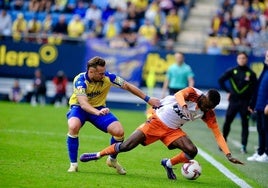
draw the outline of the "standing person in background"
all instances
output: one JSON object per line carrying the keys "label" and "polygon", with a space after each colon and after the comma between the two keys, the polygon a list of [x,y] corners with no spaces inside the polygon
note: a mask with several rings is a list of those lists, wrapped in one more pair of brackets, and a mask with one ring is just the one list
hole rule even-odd
{"label": "standing person in background", "polygon": [[40,69],[36,69],[34,75],[35,75],[33,81],[33,95],[31,101],[31,103],[34,107],[37,103],[41,103],[39,104],[44,105],[46,102],[46,93],[47,89],[46,84],[46,79],[42,73]]}
{"label": "standing person in background", "polygon": [[166,96],[166,91],[168,87],[169,91],[169,95],[173,95],[178,91],[184,88],[189,86],[192,87],[194,86],[194,74],[191,68],[188,64],[185,63],[184,59],[184,55],[180,52],[176,52],[175,55],[175,60],[176,62],[168,68],[166,75],[166,78],[163,84],[162,93],[162,98]]}
{"label": "standing person in background", "polygon": [[[239,111],[240,114],[242,124],[241,143],[242,144],[241,153],[247,153],[246,149],[248,140],[249,128],[249,123],[250,113],[248,109],[249,103],[250,100],[256,87],[257,82],[257,78],[255,73],[247,66],[248,62],[248,55],[244,52],[240,52],[237,56],[237,62],[238,66],[229,69],[221,75],[218,81],[221,89],[225,90],[228,94],[229,105],[225,117],[225,121],[223,125],[223,135],[226,141],[230,131],[231,124]],[[230,81],[230,87],[227,87],[225,81]]]}
{"label": "standing person in background", "polygon": [[[126,81],[122,78],[110,72],[106,71],[106,61],[102,58],[95,56],[87,62],[87,71],[79,74],[74,78],[73,85],[73,93],[69,100],[70,109],[67,115],[68,123],[67,144],[68,154],[69,152],[70,166],[67,172],[78,172],[78,167],[77,158],[78,154],[79,140],[78,135],[80,130],[87,121],[103,132],[108,133],[112,136],[110,142],[112,144],[124,141],[124,131],[123,127],[114,114],[111,113],[109,108],[106,105],[106,99],[111,86],[115,86],[128,91],[133,94],[142,99],[147,103],[152,106],[158,107],[160,104],[160,100],[156,98],[147,96],[143,91]],[[116,169],[118,173],[122,175],[126,174],[126,170],[118,163],[116,154],[108,157],[106,162],[108,166]]]}
{"label": "standing person in background", "polygon": [[52,81],[55,87],[55,91],[54,102],[55,107],[62,105],[66,106],[66,103],[63,101],[66,101],[67,98],[66,93],[67,86],[68,82],[68,80],[63,71],[59,70],[61,71],[58,71],[56,76],[54,77]]}
{"label": "standing person in background", "polygon": [[15,102],[19,102],[21,101],[23,96],[21,87],[20,86],[19,80],[17,79],[15,79],[13,85],[9,94],[9,97],[10,101]]}
{"label": "standing person in background", "polygon": [[264,67],[262,72],[259,78],[257,91],[251,101],[250,108],[251,112],[256,111],[257,117],[257,121],[258,143],[258,148],[256,152],[251,156],[246,159],[249,161],[268,162],[268,51],[267,49],[265,56]]}

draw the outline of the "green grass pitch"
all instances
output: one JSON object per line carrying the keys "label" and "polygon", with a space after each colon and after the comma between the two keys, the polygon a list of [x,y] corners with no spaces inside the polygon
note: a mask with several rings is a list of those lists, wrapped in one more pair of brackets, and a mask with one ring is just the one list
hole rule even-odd
{"label": "green grass pitch", "polygon": [[[127,169],[127,175],[123,176],[116,173],[114,169],[107,167],[105,163],[106,158],[87,163],[79,163],[79,173],[66,173],[69,166],[68,157],[66,147],[66,138],[67,128],[66,117],[67,107],[57,108],[49,105],[32,107],[28,104],[17,104],[0,101],[0,187],[6,188],[29,187],[37,188],[58,187],[70,188],[74,187],[85,188],[91,187],[110,188],[114,187],[127,188],[132,188],[146,187],[150,188],[195,187],[239,187],[225,176],[217,169],[199,155],[195,158],[202,165],[202,175],[196,180],[192,181],[185,179],[181,176],[180,169],[181,165],[177,165],[175,172],[178,178],[175,182],[167,179],[166,174],[163,168],[159,163],[162,158],[175,156],[180,150],[168,150],[160,141],[146,147],[140,146],[129,152],[119,154],[118,160]],[[238,147],[231,143],[229,145],[233,155],[246,163],[244,166],[231,164],[218,149],[212,134],[202,121],[198,121],[190,123],[183,128],[197,146],[212,156],[240,178],[247,182],[251,187],[267,187],[268,169],[268,163],[247,162],[246,158],[254,152],[254,148],[257,144],[257,132],[250,132],[248,149],[250,153],[245,155],[240,154]],[[110,136],[98,130],[88,122],[81,130],[79,135],[80,141],[79,155],[85,152],[93,152],[98,151],[109,144]],[[125,129],[125,134],[127,138],[137,126],[145,120],[144,112],[112,109],[112,111],[119,119],[122,123]],[[240,132],[241,128],[239,119],[233,123],[230,139],[240,140]],[[223,118],[219,117],[220,126],[222,124]]]}

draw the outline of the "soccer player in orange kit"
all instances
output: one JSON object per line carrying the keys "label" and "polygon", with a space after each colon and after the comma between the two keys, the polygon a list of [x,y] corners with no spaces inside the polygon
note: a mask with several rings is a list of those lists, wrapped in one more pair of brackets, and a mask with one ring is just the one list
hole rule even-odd
{"label": "soccer player in orange kit", "polygon": [[177,148],[182,150],[179,154],[169,159],[162,159],[161,164],[165,169],[169,179],[176,179],[176,176],[173,171],[173,166],[179,163],[186,163],[195,158],[198,152],[198,150],[187,135],[181,128],[185,124],[190,121],[193,121],[200,118],[206,123],[214,135],[217,143],[230,162],[238,164],[244,164],[242,162],[232,156],[230,151],[223,137],[216,119],[215,113],[213,109],[220,103],[220,95],[218,91],[214,89],[210,89],[205,95],[202,91],[192,87],[188,87],[182,90],[181,90],[174,95],[170,95],[161,100],[161,104],[160,107],[154,109],[151,116],[149,116],[147,121],[137,128],[135,132],[124,142],[113,144],[97,153],[85,153],[80,156],[80,161],[85,162],[93,160],[97,160],[106,155],[115,154],[131,150],[140,144],[146,146],[158,140],[162,141],[166,145],[168,149],[173,149]]}

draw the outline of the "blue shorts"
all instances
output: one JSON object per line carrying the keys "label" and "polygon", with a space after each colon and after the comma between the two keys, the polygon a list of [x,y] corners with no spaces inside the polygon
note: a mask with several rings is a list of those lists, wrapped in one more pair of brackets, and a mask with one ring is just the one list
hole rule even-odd
{"label": "blue shorts", "polygon": [[[71,106],[71,107],[67,114],[67,119],[69,119],[72,117],[77,117],[81,122],[82,127],[85,123],[87,121],[91,123],[97,128],[107,133],[107,129],[110,124],[118,120],[111,112],[105,115],[99,116],[91,114],[85,111],[79,106]],[[101,107],[95,107],[100,110],[101,109],[106,107],[103,106],[99,106]]]}

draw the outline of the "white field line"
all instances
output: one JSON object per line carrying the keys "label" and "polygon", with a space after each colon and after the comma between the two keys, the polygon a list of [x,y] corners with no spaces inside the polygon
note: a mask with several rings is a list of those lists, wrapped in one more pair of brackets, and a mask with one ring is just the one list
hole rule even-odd
{"label": "white field line", "polygon": [[[238,177],[230,171],[227,168],[217,161],[210,155],[204,151],[200,148],[198,148],[198,152],[201,156],[215,167],[227,177],[232,181],[239,186],[243,188],[253,188],[243,180]],[[19,130],[15,130],[9,129],[7,130],[2,130],[2,132],[16,133],[27,134],[45,135],[52,136],[64,136],[64,134],[58,134],[51,132],[43,132],[35,131]],[[99,139],[99,137],[90,135],[90,137],[95,139]]]}
{"label": "white field line", "polygon": [[210,155],[202,150],[203,149],[198,148],[198,152],[201,156],[215,167],[221,172],[228,178],[236,184],[242,188],[253,188],[243,180],[242,179],[238,177],[230,171],[227,168],[217,161]]}

